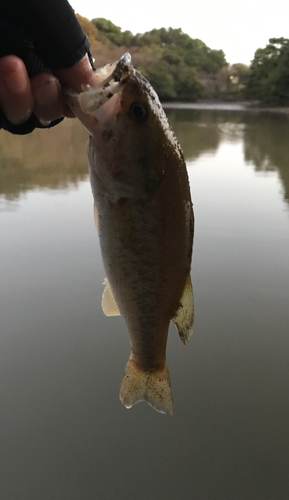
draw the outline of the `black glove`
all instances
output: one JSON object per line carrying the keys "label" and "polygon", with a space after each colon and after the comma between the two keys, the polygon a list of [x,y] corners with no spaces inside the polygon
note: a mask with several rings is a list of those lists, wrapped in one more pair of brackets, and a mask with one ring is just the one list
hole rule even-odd
{"label": "black glove", "polygon": [[[30,78],[42,72],[50,72],[71,67],[76,64],[87,52],[92,65],[92,60],[89,50],[89,42],[80,25],[70,4],[65,0],[0,0],[0,57],[14,54],[23,60]],[[33,113],[24,124],[14,125],[9,122],[2,110],[0,110],[0,127],[16,134],[27,134],[36,128],[47,128],[41,124]],[[50,123],[49,128],[57,124],[64,118],[60,118]]]}

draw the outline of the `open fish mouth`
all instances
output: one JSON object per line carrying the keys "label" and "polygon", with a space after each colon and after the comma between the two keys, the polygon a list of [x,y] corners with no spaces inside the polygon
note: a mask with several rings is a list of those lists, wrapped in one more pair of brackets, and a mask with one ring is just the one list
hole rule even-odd
{"label": "open fish mouth", "polygon": [[125,53],[116,63],[107,65],[99,70],[96,70],[96,75],[101,81],[97,86],[92,88],[88,85],[82,85],[82,91],[78,96],[79,106],[84,113],[92,113],[105,103],[114,95],[119,92],[122,87],[128,80],[135,70],[134,70],[131,59],[131,55],[129,53]]}

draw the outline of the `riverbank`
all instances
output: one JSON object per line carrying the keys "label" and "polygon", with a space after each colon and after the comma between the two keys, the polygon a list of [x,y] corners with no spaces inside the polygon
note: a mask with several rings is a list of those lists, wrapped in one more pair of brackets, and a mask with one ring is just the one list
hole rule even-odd
{"label": "riverbank", "polygon": [[264,105],[257,101],[224,102],[220,101],[198,101],[193,103],[183,102],[163,102],[162,104],[165,109],[209,110],[230,111],[239,111],[260,112],[275,113],[289,115],[289,106],[268,106]]}

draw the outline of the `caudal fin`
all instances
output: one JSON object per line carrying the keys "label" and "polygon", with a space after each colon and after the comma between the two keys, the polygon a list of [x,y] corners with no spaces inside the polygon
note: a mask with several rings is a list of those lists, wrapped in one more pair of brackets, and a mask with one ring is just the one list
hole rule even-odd
{"label": "caudal fin", "polygon": [[126,366],[120,390],[120,400],[126,408],[130,408],[134,405],[140,402],[145,401],[156,410],[162,413],[168,413],[173,414],[173,407],[170,383],[169,374],[166,364],[164,369],[152,372],[142,370],[137,367],[134,361],[130,358]]}

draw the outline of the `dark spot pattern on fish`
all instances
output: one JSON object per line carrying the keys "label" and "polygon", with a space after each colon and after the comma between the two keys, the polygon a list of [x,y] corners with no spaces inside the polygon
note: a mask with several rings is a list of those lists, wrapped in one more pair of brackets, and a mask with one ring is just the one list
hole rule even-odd
{"label": "dark spot pattern on fish", "polygon": [[105,141],[110,141],[113,136],[113,130],[111,129],[105,129],[102,133],[102,139]]}

